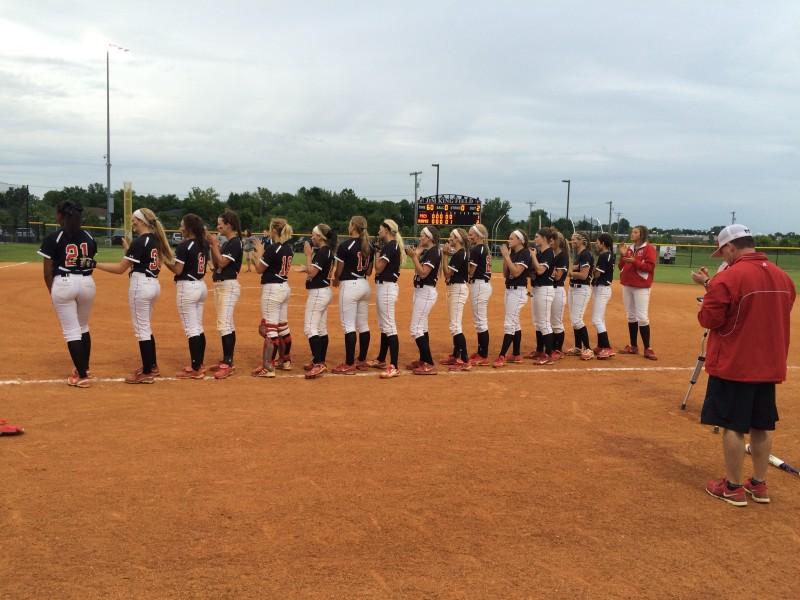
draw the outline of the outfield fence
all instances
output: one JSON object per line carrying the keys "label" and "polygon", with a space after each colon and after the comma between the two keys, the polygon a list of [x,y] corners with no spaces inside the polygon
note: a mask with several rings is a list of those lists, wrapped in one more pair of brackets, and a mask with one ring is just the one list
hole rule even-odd
{"label": "outfield fence", "polygon": [[[654,242],[659,258],[659,267],[672,267],[695,268],[705,265],[712,265],[719,260],[710,256],[717,246],[711,245],[700,245],[665,243]],[[21,243],[40,244],[46,235],[58,229],[58,225],[54,223],[30,222],[28,227],[18,227],[0,223],[0,243]],[[771,261],[786,271],[800,271],[800,247],[765,246],[757,248],[766,254]],[[95,238],[100,246],[120,245],[123,234],[122,228],[110,228],[102,226],[84,226]],[[310,239],[310,233],[298,232],[292,237],[296,252],[302,252],[302,243]],[[493,256],[499,257],[502,244],[507,243],[507,239],[493,239],[489,241]],[[168,236],[173,244],[179,242],[178,229],[166,229]],[[416,240],[408,238],[408,243],[415,244]],[[254,233],[254,237],[261,238],[261,234]]]}

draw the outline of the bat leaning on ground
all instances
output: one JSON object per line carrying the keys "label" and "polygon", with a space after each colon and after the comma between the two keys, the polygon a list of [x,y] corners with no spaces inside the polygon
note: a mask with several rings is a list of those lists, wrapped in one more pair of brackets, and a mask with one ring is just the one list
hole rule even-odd
{"label": "bat leaning on ground", "polygon": [[[790,474],[800,477],[800,470],[792,466],[774,455],[770,454],[769,459],[770,464]],[[747,453],[751,455],[751,448],[749,442],[745,447]]]}

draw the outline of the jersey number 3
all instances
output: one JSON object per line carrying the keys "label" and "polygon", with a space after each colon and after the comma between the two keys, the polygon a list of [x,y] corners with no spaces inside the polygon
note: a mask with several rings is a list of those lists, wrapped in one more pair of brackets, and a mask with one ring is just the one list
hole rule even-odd
{"label": "jersey number 3", "polygon": [[76,266],[77,259],[79,256],[88,257],[88,245],[86,242],[82,242],[79,249],[78,245],[72,243],[67,245],[65,248],[65,267],[72,268]]}
{"label": "jersey number 3", "polygon": [[148,270],[155,271],[160,269],[160,262],[158,250],[154,247],[150,252],[151,261],[148,266]]}

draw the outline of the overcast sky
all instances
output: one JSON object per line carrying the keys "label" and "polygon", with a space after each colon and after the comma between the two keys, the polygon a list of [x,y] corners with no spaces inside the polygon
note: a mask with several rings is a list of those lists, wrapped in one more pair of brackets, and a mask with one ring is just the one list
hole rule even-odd
{"label": "overcast sky", "polygon": [[440,192],[511,200],[515,217],[524,218],[530,201],[560,217],[565,211],[566,179],[572,179],[570,216],[592,215],[608,221],[608,201],[630,221],[655,226],[709,227],[735,218],[759,231],[800,231],[800,2],[620,2],[435,2],[174,2],[0,1],[0,182],[31,185],[31,192],[105,181],[105,52],[109,40],[132,50],[111,52],[112,188],[132,180],[137,193],[185,193],[193,186],[214,187],[223,194],[264,186],[276,191],[294,191],[299,187],[351,188],[370,199],[413,198],[413,171],[422,171],[421,194],[435,194],[435,161],[441,164]]}

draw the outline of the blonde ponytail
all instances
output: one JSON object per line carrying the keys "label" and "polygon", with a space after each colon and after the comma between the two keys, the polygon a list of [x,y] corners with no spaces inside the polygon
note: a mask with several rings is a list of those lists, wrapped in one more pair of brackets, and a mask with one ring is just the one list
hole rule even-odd
{"label": "blonde ponytail", "polygon": [[393,219],[386,219],[381,223],[389,230],[397,244],[400,257],[400,263],[402,267],[408,258],[404,251],[404,244],[402,236],[400,233],[398,224]]}
{"label": "blonde ponytail", "polygon": [[273,218],[270,222],[270,230],[275,230],[278,235],[278,242],[282,244],[288,241],[293,236],[293,229],[284,218]]}
{"label": "blonde ponytail", "polygon": [[358,232],[361,243],[362,256],[368,259],[371,254],[371,247],[369,237],[367,220],[362,216],[353,216],[350,221],[350,225]]}
{"label": "blonde ponytail", "polygon": [[175,257],[162,224],[158,218],[152,210],[148,208],[141,208],[136,211],[145,217],[144,221],[148,227],[156,237],[157,247],[162,262],[169,265],[174,265],[175,261]]}

